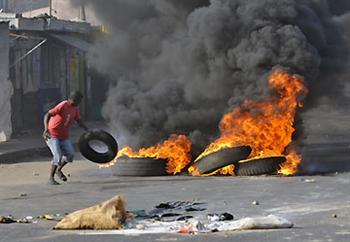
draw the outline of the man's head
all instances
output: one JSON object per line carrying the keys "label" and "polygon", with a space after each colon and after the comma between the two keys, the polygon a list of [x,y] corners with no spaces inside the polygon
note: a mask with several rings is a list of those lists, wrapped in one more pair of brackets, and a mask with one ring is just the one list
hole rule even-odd
{"label": "man's head", "polygon": [[83,96],[81,92],[79,91],[73,91],[70,95],[69,99],[68,100],[70,104],[74,106],[78,106],[81,102],[83,98]]}

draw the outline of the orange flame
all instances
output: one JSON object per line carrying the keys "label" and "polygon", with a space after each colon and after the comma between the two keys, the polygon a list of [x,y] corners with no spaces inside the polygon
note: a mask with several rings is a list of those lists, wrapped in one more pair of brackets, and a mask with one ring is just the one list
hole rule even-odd
{"label": "orange flame", "polygon": [[[259,158],[271,156],[278,156],[285,155],[287,160],[283,165],[279,172],[285,175],[295,174],[298,166],[301,161],[301,156],[297,155],[297,152],[292,149],[286,152],[286,148],[292,141],[292,135],[295,130],[293,126],[297,107],[302,107],[302,101],[308,92],[303,78],[298,75],[291,75],[282,69],[276,69],[270,74],[268,82],[270,87],[273,92],[267,100],[259,101],[245,100],[242,105],[224,116],[221,121],[219,127],[221,132],[221,136],[207,147],[207,149],[195,160],[197,161],[206,156],[222,149],[248,145],[253,149],[249,158]],[[233,174],[233,165],[220,170],[220,174]]]}
{"label": "orange flame", "polygon": [[115,165],[120,157],[125,156],[132,158],[142,158],[165,159],[168,161],[166,167],[167,173],[175,175],[175,174],[180,173],[182,169],[186,167],[191,161],[191,157],[190,153],[192,145],[190,141],[186,136],[182,135],[172,135],[170,138],[162,143],[152,147],[146,148],[142,148],[138,151],[134,151],[133,149],[127,146],[120,150],[117,155],[115,159],[111,162],[105,165],[99,166],[102,168],[107,168]]}

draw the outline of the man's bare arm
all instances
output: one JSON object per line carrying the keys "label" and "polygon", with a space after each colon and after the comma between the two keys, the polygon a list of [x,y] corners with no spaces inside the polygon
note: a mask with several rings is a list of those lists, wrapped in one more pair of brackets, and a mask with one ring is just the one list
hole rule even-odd
{"label": "man's bare arm", "polygon": [[52,116],[50,113],[46,113],[44,117],[44,127],[43,138],[45,139],[49,139],[50,137],[50,133],[48,129],[48,125],[49,121]]}
{"label": "man's bare arm", "polygon": [[90,130],[89,129],[83,121],[79,119],[78,121],[77,119],[77,124],[83,129],[86,131]]}

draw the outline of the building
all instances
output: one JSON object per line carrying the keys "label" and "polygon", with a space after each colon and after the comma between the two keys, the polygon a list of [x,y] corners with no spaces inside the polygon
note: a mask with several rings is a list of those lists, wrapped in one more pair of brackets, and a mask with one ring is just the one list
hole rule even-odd
{"label": "building", "polygon": [[[29,11],[34,9],[38,9],[46,7],[49,5],[49,0],[7,0],[8,10],[8,11],[16,13],[21,13]],[[60,1],[66,1],[64,0],[57,0]]]}
{"label": "building", "polygon": [[[0,53],[2,57],[7,56],[0,63],[0,141],[5,141],[9,139],[12,133],[18,134],[25,130],[42,128],[42,118],[45,112],[60,101],[68,96],[71,91],[79,90],[87,97],[91,96],[91,79],[88,74],[87,52],[89,48],[93,29],[89,23],[68,21],[51,18],[25,18],[18,14],[0,13]],[[85,98],[81,106],[81,112],[83,116],[87,116],[89,107],[97,104],[89,102],[90,98]]]}
{"label": "building", "polygon": [[4,12],[8,11],[8,0],[0,0],[0,10]]}
{"label": "building", "polygon": [[[93,11],[87,7],[86,8],[82,5],[71,5],[71,1],[77,2],[80,0],[51,0],[51,9],[50,11],[49,0],[0,0],[0,1],[6,2],[6,11],[14,13],[21,13],[25,17],[29,18],[39,16],[45,14],[50,14],[55,17],[60,19],[73,20],[85,20],[96,25],[100,24]],[[74,6],[79,6],[75,8]]]}
{"label": "building", "polygon": [[8,23],[4,22],[0,22],[0,53],[1,57],[0,66],[0,114],[1,112],[0,119],[0,142],[8,140],[10,138],[12,131],[11,114],[11,99],[13,92],[13,88],[10,80],[9,79],[9,32]]}

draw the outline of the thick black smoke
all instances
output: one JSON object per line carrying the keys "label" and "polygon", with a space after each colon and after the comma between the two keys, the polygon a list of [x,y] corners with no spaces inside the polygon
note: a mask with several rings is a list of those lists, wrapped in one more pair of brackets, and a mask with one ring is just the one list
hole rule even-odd
{"label": "thick black smoke", "polygon": [[350,11],[350,1],[348,0],[328,0],[328,2],[330,9],[331,13],[335,15],[342,15]]}
{"label": "thick black smoke", "polygon": [[[317,95],[321,95],[327,85],[320,77],[320,70],[330,73],[339,67],[344,56],[342,36],[335,23],[326,0],[210,0],[130,0],[85,0],[88,6],[92,6],[100,18],[109,28],[108,39],[96,48],[95,63],[99,70],[107,74],[115,81],[109,92],[107,101],[104,107],[104,115],[110,122],[111,127],[124,142],[135,147],[151,145],[165,139],[172,133],[189,135],[196,145],[204,146],[212,136],[216,135],[218,122],[224,113],[244,99],[260,99],[268,91],[266,76],[274,66],[280,65],[305,76],[310,87],[316,90]],[[336,90],[337,83],[331,84]]]}

